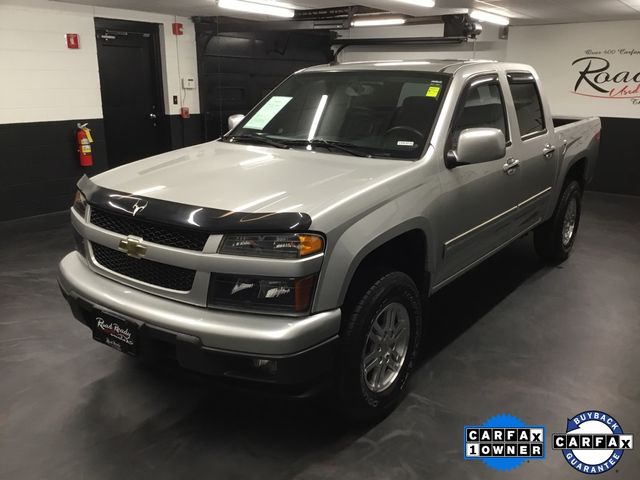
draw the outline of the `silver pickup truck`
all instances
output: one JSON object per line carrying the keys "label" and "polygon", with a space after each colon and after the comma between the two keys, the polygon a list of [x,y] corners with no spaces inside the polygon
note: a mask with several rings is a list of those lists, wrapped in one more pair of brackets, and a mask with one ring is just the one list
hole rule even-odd
{"label": "silver pickup truck", "polygon": [[552,119],[535,70],[526,65],[480,61],[430,60],[344,63],[308,68],[289,77],[244,117],[230,117],[230,131],[219,140],[149,158],[80,181],[70,218],[76,233],[76,250],[60,261],[59,282],[76,318],[92,329],[94,339],[130,355],[169,356],[188,369],[229,378],[300,388],[328,384],[339,407],[354,418],[367,419],[386,414],[401,399],[417,357],[425,319],[422,306],[427,297],[531,230],[538,253],[553,263],[565,260],[573,247],[580,219],[582,190],[592,175],[600,141],[600,119]]}

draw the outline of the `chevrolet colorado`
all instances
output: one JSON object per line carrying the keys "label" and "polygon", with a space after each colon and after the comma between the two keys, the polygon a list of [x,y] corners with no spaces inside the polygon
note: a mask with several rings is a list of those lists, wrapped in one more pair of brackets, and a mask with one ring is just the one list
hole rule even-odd
{"label": "chevrolet colorado", "polygon": [[230,131],[219,140],[151,157],[80,181],[71,214],[77,245],[59,264],[59,284],[76,318],[92,330],[94,339],[130,355],[162,351],[190,370],[248,381],[301,386],[329,382],[338,404],[351,416],[370,419],[385,414],[401,399],[417,357],[424,321],[421,301],[518,238],[533,230],[536,249],[544,258],[558,263],[569,256],[579,227],[582,190],[593,174],[600,138],[600,119],[552,119],[537,74],[530,66],[499,62],[426,60],[346,63],[308,68],[289,77],[245,116],[230,117]]}

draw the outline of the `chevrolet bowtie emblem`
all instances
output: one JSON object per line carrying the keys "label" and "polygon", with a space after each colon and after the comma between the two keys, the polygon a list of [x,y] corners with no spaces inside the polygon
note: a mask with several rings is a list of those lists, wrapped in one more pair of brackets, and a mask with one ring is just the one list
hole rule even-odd
{"label": "chevrolet bowtie emblem", "polygon": [[121,240],[118,247],[120,251],[127,253],[128,256],[139,259],[143,257],[147,253],[147,248],[142,244],[143,238],[133,236],[129,236]]}

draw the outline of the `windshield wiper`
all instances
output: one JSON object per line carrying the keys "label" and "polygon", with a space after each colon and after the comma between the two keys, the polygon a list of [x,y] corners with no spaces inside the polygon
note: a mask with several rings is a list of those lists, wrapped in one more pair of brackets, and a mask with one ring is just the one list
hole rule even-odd
{"label": "windshield wiper", "polygon": [[321,138],[316,138],[309,140],[292,140],[286,141],[286,145],[308,145],[314,147],[318,147],[318,146],[341,151],[357,157],[371,157],[371,155],[365,152],[355,145],[343,142],[328,140]]}
{"label": "windshield wiper", "polygon": [[268,137],[257,135],[242,134],[244,135],[235,135],[227,137],[223,137],[223,141],[236,142],[243,142],[241,141],[250,142],[255,142],[269,145],[277,148],[286,149],[291,148],[285,143],[283,143]]}

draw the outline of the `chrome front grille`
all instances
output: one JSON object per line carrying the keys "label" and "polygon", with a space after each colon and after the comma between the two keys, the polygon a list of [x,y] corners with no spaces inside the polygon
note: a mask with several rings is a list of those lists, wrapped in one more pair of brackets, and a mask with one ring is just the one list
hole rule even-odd
{"label": "chrome front grille", "polygon": [[97,264],[106,269],[129,278],[155,286],[173,290],[186,292],[192,289],[196,273],[196,271],[143,259],[132,258],[125,253],[112,249],[96,243],[91,243],[94,259]]}

